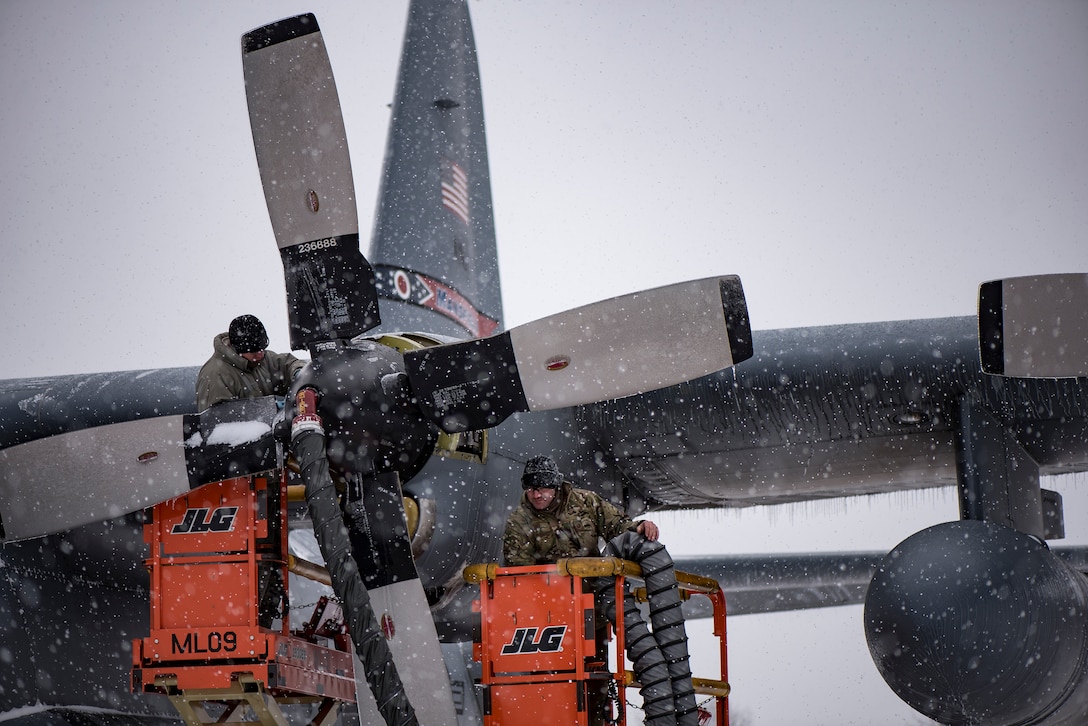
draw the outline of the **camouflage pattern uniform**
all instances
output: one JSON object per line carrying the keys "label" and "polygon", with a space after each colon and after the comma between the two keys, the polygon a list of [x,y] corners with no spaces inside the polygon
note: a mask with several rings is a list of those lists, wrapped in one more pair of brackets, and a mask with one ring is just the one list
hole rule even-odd
{"label": "camouflage pattern uniform", "polygon": [[628,530],[635,530],[637,526],[625,513],[593,492],[573,488],[569,482],[564,481],[550,506],[544,510],[537,511],[524,495],[519,505],[512,513],[507,522],[503,539],[504,565],[519,566],[554,562],[560,558],[590,556],[599,556],[598,538],[603,537],[606,541]]}

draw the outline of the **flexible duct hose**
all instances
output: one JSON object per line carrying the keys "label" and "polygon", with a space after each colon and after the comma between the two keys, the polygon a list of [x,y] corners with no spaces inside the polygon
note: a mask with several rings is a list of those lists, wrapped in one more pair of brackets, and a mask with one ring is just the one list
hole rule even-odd
{"label": "flexible duct hose", "polygon": [[[686,632],[681,607],[680,594],[671,557],[661,543],[647,540],[636,532],[627,532],[607,542],[606,554],[639,563],[648,595],[653,639],[668,671],[669,681],[668,689],[673,699],[674,722],[680,726],[698,726],[698,708],[692,683]],[[645,626],[633,597],[628,594],[624,599],[625,633],[632,629],[627,625],[633,612],[644,631]],[[637,665],[628,640],[629,658]],[[642,697],[647,698],[644,685]],[[613,592],[611,585],[607,590]]]}
{"label": "flexible duct hose", "polygon": [[[342,602],[348,621],[349,632],[381,715],[388,726],[417,726],[418,722],[413,708],[409,702],[387,643],[379,626],[357,565],[351,555],[348,533],[341,514],[326,458],[324,432],[313,404],[312,390],[304,389],[298,393],[298,414],[293,421],[291,449],[299,464],[315,535],[332,581],[333,590]],[[311,395],[309,402],[303,402],[302,398],[308,391]]]}
{"label": "flexible duct hose", "polygon": [[[645,622],[633,596],[628,591],[624,597],[624,632],[627,656],[632,662],[635,678],[640,685],[646,726],[671,726],[676,723],[672,681],[665,658]],[[596,597],[602,612],[609,621],[616,623],[615,587],[612,578],[601,578],[604,584],[597,590]]]}

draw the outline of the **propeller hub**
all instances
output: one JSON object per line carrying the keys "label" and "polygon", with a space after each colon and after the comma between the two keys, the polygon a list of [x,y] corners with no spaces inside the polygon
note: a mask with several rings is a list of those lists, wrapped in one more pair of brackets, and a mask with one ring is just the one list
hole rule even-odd
{"label": "propeller hub", "polygon": [[371,475],[394,471],[399,474],[402,482],[407,481],[421,469],[433,451],[439,432],[438,428],[424,417],[412,399],[401,353],[370,339],[350,343],[323,344],[295,381],[290,401],[304,387],[315,388],[319,392],[318,411],[326,429],[328,459],[331,468],[345,474]]}

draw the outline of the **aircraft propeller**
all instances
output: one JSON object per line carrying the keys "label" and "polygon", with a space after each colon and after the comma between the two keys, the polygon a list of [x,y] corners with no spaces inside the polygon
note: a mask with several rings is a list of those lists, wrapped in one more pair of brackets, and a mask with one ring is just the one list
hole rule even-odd
{"label": "aircraft propeller", "polygon": [[[436,709],[422,720],[434,724],[451,719],[452,701],[425,596],[414,569],[398,484],[416,475],[431,455],[439,428],[451,433],[493,427],[515,412],[567,407],[656,389],[721,370],[753,354],[743,290],[737,277],[708,278],[619,297],[555,315],[495,335],[402,353],[379,340],[359,338],[380,323],[374,272],[359,250],[358,219],[345,129],[331,67],[316,19],[308,13],[259,28],[243,36],[243,63],[254,144],[269,213],[284,268],[292,349],[308,347],[312,360],[295,383],[289,401],[302,400],[298,392],[313,391],[325,441],[325,458],[348,484],[345,507],[352,553],[371,597],[358,603],[371,622],[383,600],[404,619],[414,611],[407,635],[390,640],[394,658],[412,657],[412,666],[401,673],[414,706]],[[430,681],[427,687],[413,685],[414,678]],[[307,492],[322,485],[307,481]]]}
{"label": "aircraft propeller", "polygon": [[753,354],[746,304],[739,278],[732,276],[692,281],[618,297],[528,323],[496,335],[400,353],[379,343],[347,342],[380,324],[373,270],[358,248],[358,221],[345,129],[330,64],[315,17],[301,14],[250,32],[243,40],[246,87],[256,152],[269,212],[284,267],[292,348],[308,347],[314,363],[297,386],[312,386],[322,393],[321,409],[332,444],[330,463],[371,473],[390,465],[406,480],[417,470],[437,427],[451,433],[494,427],[514,412],[569,407],[656,389],[722,370]]}
{"label": "aircraft propeller", "polygon": [[[359,228],[347,141],[331,67],[315,17],[303,14],[247,33],[242,39],[243,63],[256,154],[273,229],[283,264],[292,349],[308,348],[312,360],[297,380],[289,401],[304,387],[316,391],[328,464],[347,485],[350,545],[376,612],[394,612],[403,625],[388,637],[395,659],[412,658],[404,683],[408,693],[426,723],[454,723],[452,697],[427,599],[417,576],[407,533],[400,485],[418,473],[433,454],[440,431],[461,432],[494,427],[515,412],[565,408],[656,389],[722,370],[753,355],[748,313],[738,277],[705,278],[626,295],[554,315],[486,337],[441,344],[432,336],[415,336],[425,347],[402,352],[380,336],[362,337],[380,323],[375,272],[359,249]],[[177,412],[137,420],[78,428],[0,450],[0,540],[27,539],[129,514],[185,493],[203,483],[271,468],[275,461],[273,401],[262,399],[218,405],[198,416]],[[240,424],[253,436],[245,440],[219,436]],[[65,483],[79,480],[82,497],[72,498]]]}

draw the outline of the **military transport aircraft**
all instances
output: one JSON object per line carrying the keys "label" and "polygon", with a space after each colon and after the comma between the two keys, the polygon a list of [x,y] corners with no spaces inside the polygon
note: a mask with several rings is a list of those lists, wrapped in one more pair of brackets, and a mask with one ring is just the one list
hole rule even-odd
{"label": "military transport aircraft", "polygon": [[[1084,378],[1032,380],[986,376],[979,369],[977,321],[967,318],[756,332],[752,358],[733,369],[652,392],[595,403],[571,400],[548,412],[532,410],[465,426],[490,425],[486,465],[429,455],[416,446],[411,471],[401,471],[407,496],[434,503],[437,524],[429,547],[417,563],[449,661],[464,656],[467,594],[456,586],[462,564],[497,557],[497,533],[508,509],[521,463],[538,450],[553,451],[580,483],[610,494],[633,509],[747,506],[960,484],[974,521],[1003,521],[1035,536],[1052,535],[1060,523],[1059,509],[1039,505],[1038,475],[1084,470]],[[6,381],[1,392],[4,497],[42,502],[42,509],[5,518],[4,567],[0,712],[42,703],[52,708],[25,719],[70,718],[86,706],[153,722],[172,715],[168,707],[126,694],[128,657],[120,648],[138,634],[147,605],[141,600],[140,539],[134,516],[115,516],[150,504],[157,487],[130,489],[126,505],[113,498],[125,467],[103,461],[65,468],[59,481],[43,482],[37,462],[55,458],[61,441],[80,441],[98,429],[107,448],[118,421],[156,422],[192,411],[193,368]],[[412,5],[373,241],[365,256],[375,270],[382,331],[424,332],[431,342],[490,335],[504,330],[475,56],[464,3],[417,2]],[[941,635],[966,651],[918,656],[954,671],[978,671],[1003,694],[985,696],[1021,721],[1060,716],[1062,709],[1083,708],[1085,668],[1076,651],[1078,621],[1062,624],[1053,612],[1080,613],[1083,586],[1030,539],[1013,538],[1035,569],[1004,574],[992,596],[1019,604],[1026,583],[1045,571],[1055,599],[1029,602],[1018,624],[1005,623],[1013,645],[1035,638],[1069,640],[1048,669],[1020,669],[1022,652]],[[875,562],[864,557],[849,566],[820,557],[798,562],[798,596],[779,606],[858,601]],[[964,719],[985,720],[981,705],[951,686],[911,705],[929,714],[955,720],[948,703],[966,704]],[[28,539],[53,516],[70,516],[71,481],[81,482],[83,526]],[[898,692],[914,665],[913,657],[880,663]],[[935,568],[956,537],[922,549],[923,570]],[[880,643],[889,628],[877,622],[870,636],[876,654],[893,651]],[[96,656],[94,668],[70,655],[69,642]],[[772,608],[736,597],[733,612]],[[1003,548],[1007,534],[985,532]],[[648,353],[662,354],[646,336]],[[988,656],[972,661],[972,647]]]}

